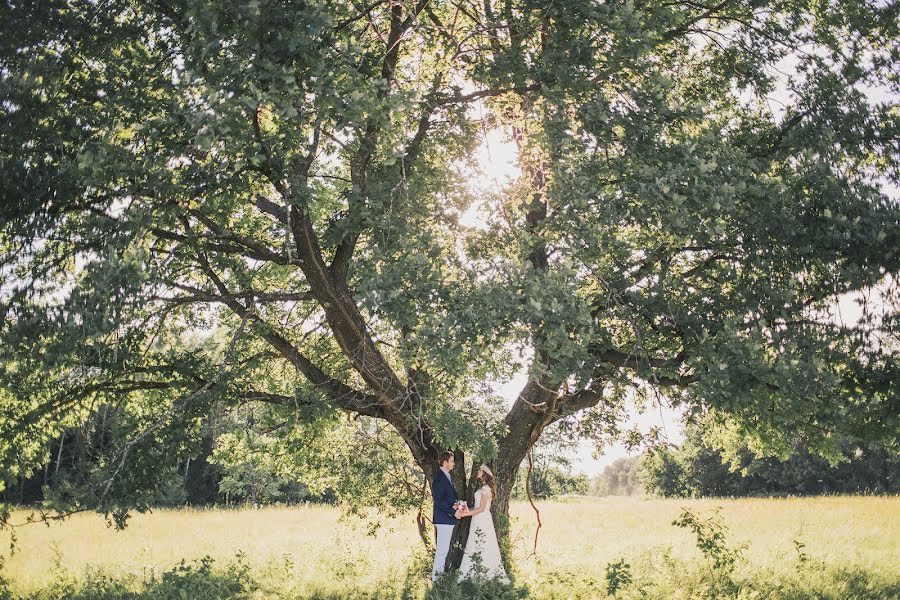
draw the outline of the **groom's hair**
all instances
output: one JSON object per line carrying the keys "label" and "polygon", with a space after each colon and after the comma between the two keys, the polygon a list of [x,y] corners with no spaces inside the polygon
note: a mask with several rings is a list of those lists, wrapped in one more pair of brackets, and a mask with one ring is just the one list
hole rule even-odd
{"label": "groom's hair", "polygon": [[445,450],[440,453],[439,458],[439,464],[442,464],[441,465],[445,462],[449,460],[454,456],[453,452],[452,452],[448,450]]}

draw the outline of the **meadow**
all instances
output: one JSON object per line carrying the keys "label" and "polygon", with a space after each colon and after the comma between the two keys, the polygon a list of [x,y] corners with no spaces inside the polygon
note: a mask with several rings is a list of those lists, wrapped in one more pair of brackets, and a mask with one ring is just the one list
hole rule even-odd
{"label": "meadow", "polygon": [[[360,519],[342,519],[338,508],[322,506],[276,507],[258,509],[160,510],[133,516],[124,532],[112,530],[99,515],[82,513],[48,527],[39,523],[17,528],[17,553],[4,559],[2,596],[16,598],[323,598],[677,598],[805,598],[900,598],[900,497],[829,497],[809,498],[665,500],[630,498],[571,498],[538,504],[542,521],[536,554],[532,553],[536,521],[530,505],[515,502],[511,508],[515,575],[514,586],[460,586],[449,580],[432,587],[428,578],[431,559],[417,534],[412,514],[385,520],[374,536]],[[707,541],[705,555],[699,548],[697,531],[672,525],[685,508],[706,519],[718,508],[723,528],[699,529]],[[13,521],[22,521],[26,513],[18,511]],[[733,555],[733,562],[718,560]]]}

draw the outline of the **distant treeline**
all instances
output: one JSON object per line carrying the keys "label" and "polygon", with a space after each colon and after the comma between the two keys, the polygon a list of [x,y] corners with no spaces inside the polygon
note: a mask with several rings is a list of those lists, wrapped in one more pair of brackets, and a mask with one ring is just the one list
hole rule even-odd
{"label": "distant treeline", "polygon": [[841,450],[846,461],[832,467],[826,460],[809,452],[802,443],[797,443],[788,459],[782,460],[772,457],[758,458],[750,448],[745,446],[736,450],[734,463],[725,460],[722,453],[704,435],[704,430],[697,426],[688,425],[685,430],[686,439],[679,448],[671,449],[660,449],[644,455],[636,466],[637,476],[646,493],[665,497],[744,496],[773,495],[801,495],[875,493],[900,493],[900,456],[880,448],[858,443],[846,443]]}
{"label": "distant treeline", "polygon": [[900,492],[900,458],[897,454],[863,444],[848,443],[842,450],[846,461],[833,467],[824,459],[809,452],[800,442],[786,461],[772,457],[758,458],[749,447],[737,448],[735,465],[705,437],[703,428],[689,425],[685,430],[686,439],[680,446],[673,448],[658,448],[638,456],[617,459],[592,481],[592,493],[599,495],[646,495],[666,497],[734,497],[784,495],[855,494],[860,493],[887,494]]}
{"label": "distant treeline", "polygon": [[[571,473],[573,464],[560,453],[536,453],[529,476],[526,466],[521,471],[512,497],[526,499],[526,478],[533,499],[545,499],[570,494],[604,496],[645,494],[666,497],[805,495],[840,493],[900,493],[900,456],[861,444],[847,444],[843,450],[847,461],[833,467],[798,444],[788,459],[758,458],[748,447],[737,449],[735,466],[704,436],[704,428],[688,425],[684,444],[675,448],[658,448],[642,455],[617,459],[594,478]],[[151,504],[159,506],[319,502],[331,503],[348,494],[369,494],[375,498],[396,495],[381,480],[385,470],[404,472],[400,462],[383,468],[384,461],[402,460],[404,450],[400,444],[392,448],[371,444],[379,438],[360,438],[359,432],[318,452],[320,475],[310,474],[308,456],[306,471],[298,471],[296,457],[285,453],[265,424],[256,422],[253,412],[242,411],[210,417],[203,429],[202,439],[193,441],[185,454],[164,456],[153,467],[169,474]],[[19,504],[42,502],[98,488],[89,479],[98,477],[98,461],[105,460],[104,447],[117,442],[117,414],[114,407],[102,407],[88,426],[64,430],[46,449],[46,462],[40,469],[22,473],[2,492],[2,501]],[[334,473],[337,468],[343,476],[325,481],[323,473]],[[374,490],[357,490],[362,481],[371,482]],[[421,485],[412,480],[402,485],[418,485],[421,495]],[[337,464],[334,457],[344,457]]]}
{"label": "distant treeline", "polygon": [[[202,428],[202,436],[185,445],[185,453],[162,456],[152,467],[165,473],[163,485],[158,489],[151,503],[157,506],[284,503],[315,502],[333,503],[336,495],[329,490],[314,492],[286,467],[286,462],[271,445],[275,438],[266,434],[251,411],[239,411],[229,414],[213,414],[208,417]],[[3,501],[18,504],[50,502],[70,494],[90,498],[94,491],[102,488],[100,479],[108,472],[101,464],[121,454],[106,448],[123,444],[118,421],[123,417],[115,406],[101,406],[83,426],[65,429],[49,445],[46,452],[47,459],[42,468],[21,474],[15,485],[8,485],[2,496]]]}

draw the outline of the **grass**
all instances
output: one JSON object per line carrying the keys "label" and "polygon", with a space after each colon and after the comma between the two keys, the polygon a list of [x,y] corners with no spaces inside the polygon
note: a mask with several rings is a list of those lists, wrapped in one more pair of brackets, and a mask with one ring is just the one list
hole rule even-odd
{"label": "grass", "polygon": [[[531,555],[536,520],[528,504],[512,504],[513,555],[517,572],[517,588],[461,588],[450,581],[432,590],[426,578],[430,558],[423,550],[411,515],[385,521],[376,536],[368,535],[363,522],[341,521],[338,509],[320,506],[266,508],[259,510],[160,510],[133,517],[125,531],[110,530],[97,515],[79,514],[62,523],[18,528],[18,553],[6,559],[4,570],[10,596],[41,598],[457,598],[539,597],[544,598],[599,598],[618,587],[615,598],[864,598],[900,597],[900,497],[831,497],[818,498],[666,500],[623,498],[578,498],[539,504],[542,520],[537,555]],[[747,544],[743,560],[732,573],[716,573],[698,549],[694,534],[671,524],[685,507],[707,516],[719,505],[729,545]]]}

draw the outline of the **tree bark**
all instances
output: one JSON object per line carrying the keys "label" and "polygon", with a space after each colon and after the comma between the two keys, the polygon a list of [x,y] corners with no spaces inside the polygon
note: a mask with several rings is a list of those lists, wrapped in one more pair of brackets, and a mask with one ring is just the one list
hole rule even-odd
{"label": "tree bark", "polygon": [[[504,486],[497,485],[496,495],[492,500],[490,511],[493,519],[504,566],[508,573],[512,564],[510,553],[510,545],[509,508],[512,490],[516,480],[516,473],[504,475]],[[458,569],[461,563],[470,528],[471,518],[464,518],[459,521],[454,531],[450,551],[447,558],[446,569],[451,570]],[[471,468],[465,498],[471,504],[477,485],[476,474],[480,464],[473,464]],[[457,477],[453,477],[455,485]]]}
{"label": "tree bark", "polygon": [[[452,475],[457,494],[461,500],[465,500],[472,504],[470,499],[473,495],[475,488],[474,478],[478,468],[473,464],[467,477],[465,470],[465,454],[460,451],[454,451],[454,456],[457,466]],[[468,537],[471,519],[465,518],[458,521],[451,540],[451,545],[446,564],[447,569],[457,569],[461,563],[463,551]]]}

